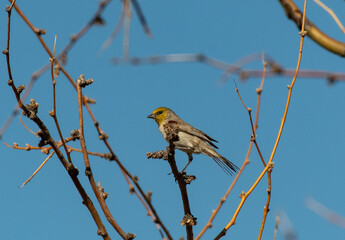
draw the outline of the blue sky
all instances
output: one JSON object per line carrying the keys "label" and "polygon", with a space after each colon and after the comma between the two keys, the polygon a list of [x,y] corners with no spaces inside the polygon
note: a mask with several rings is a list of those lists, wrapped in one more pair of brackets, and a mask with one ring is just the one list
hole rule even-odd
{"label": "blue sky", "polygon": [[[223,71],[198,63],[182,63],[134,66],[110,64],[111,57],[122,57],[122,31],[108,49],[101,53],[100,48],[115,26],[121,10],[121,1],[112,1],[103,14],[106,25],[93,27],[70,51],[65,69],[75,80],[81,74],[94,79],[94,84],[84,89],[84,94],[97,100],[92,109],[103,130],[110,136],[109,141],[121,161],[133,175],[137,175],[144,190],[153,192],[152,201],[161,218],[175,239],[185,235],[185,228],[179,225],[183,215],[182,201],[167,162],[160,160],[148,160],[145,155],[149,152],[165,149],[167,143],[163,140],[155,122],[145,118],[156,108],[162,106],[170,107],[184,120],[218,140],[219,152],[239,166],[243,163],[250,140],[251,129],[247,114],[239,100],[232,80],[222,85],[218,81]],[[276,214],[282,213],[281,229],[286,229],[291,224],[299,239],[345,239],[345,231],[312,212],[305,205],[305,198],[312,197],[344,217],[344,176],[345,86],[342,81],[331,85],[324,79],[309,78],[296,80],[284,131],[274,159],[275,165],[272,175],[272,198],[263,239],[272,239]],[[230,64],[247,55],[264,51],[286,68],[296,68],[299,44],[298,28],[285,15],[278,1],[263,2],[257,1],[139,1],[154,37],[147,38],[134,12],[130,32],[130,57],[137,57],[182,53],[201,53]],[[56,157],[51,158],[36,177],[22,189],[18,188],[35,170],[46,157],[41,152],[13,150],[3,144],[36,145],[40,140],[24,129],[17,116],[1,140],[0,209],[1,239],[97,239],[96,226],[63,167]],[[89,157],[95,177],[109,194],[107,203],[114,217],[125,230],[137,234],[137,239],[160,239],[159,233],[137,198],[128,193],[128,186],[116,164],[96,157]],[[56,52],[60,52],[68,42],[70,36],[80,30],[96,10],[98,1],[60,1],[54,5],[48,1],[17,1],[18,5],[35,26],[47,30],[44,40],[52,49],[55,34],[57,38]],[[199,219],[193,234],[198,235],[234,178],[227,175],[208,157],[197,155],[187,170],[198,178],[188,188],[192,213]],[[11,63],[15,83],[27,85],[33,72],[48,62],[48,56],[33,33],[14,10],[12,17],[11,42]],[[266,162],[269,157],[277,135],[287,96],[287,85],[291,83],[291,78],[276,77],[266,79],[263,91],[257,140]],[[267,177],[265,176],[246,202],[235,224],[224,239],[255,239],[258,235],[267,194]],[[229,221],[240,200],[239,193],[249,189],[263,168],[257,152],[253,149],[249,164],[215,220],[212,228],[206,232],[203,239],[213,239]],[[65,77],[61,74],[57,80],[57,113],[64,137],[79,126],[76,93]],[[303,52],[301,69],[306,69],[344,72],[344,59],[328,52],[306,37]],[[58,135],[52,119],[48,114],[52,107],[51,75],[47,72],[38,79],[29,97],[35,99],[40,105],[38,116],[44,121],[56,140]],[[330,17],[312,1],[308,1],[307,16],[324,31],[340,41],[344,41],[344,36]],[[5,56],[0,59],[0,99],[2,103],[1,125],[5,121],[17,102],[7,83]],[[242,82],[236,77],[242,98],[255,114],[256,91],[261,79],[252,79]],[[89,151],[108,152],[97,134],[90,117],[85,113],[86,142]],[[85,175],[82,154],[72,153],[73,162],[80,170],[79,178],[95,204],[99,208]],[[3,50],[6,46],[7,13],[3,10],[1,15],[0,41]],[[345,3],[338,1],[323,1],[338,14],[341,21],[345,21],[339,9],[343,9]],[[185,153],[177,152],[176,159],[179,167],[183,167],[187,160]],[[119,238],[99,211],[113,240]],[[262,63],[258,61],[249,65],[249,69],[262,69]],[[37,127],[27,119],[22,118],[28,127],[37,132]],[[283,239],[283,231],[278,230],[278,239]],[[73,142],[72,146],[80,148],[79,142]],[[295,1],[301,7],[304,1]]]}

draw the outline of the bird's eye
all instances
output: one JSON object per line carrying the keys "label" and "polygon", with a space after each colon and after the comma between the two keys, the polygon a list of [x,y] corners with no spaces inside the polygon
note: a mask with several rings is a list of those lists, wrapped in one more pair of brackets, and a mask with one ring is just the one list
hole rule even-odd
{"label": "bird's eye", "polygon": [[158,114],[159,115],[163,113],[163,111],[159,111]]}

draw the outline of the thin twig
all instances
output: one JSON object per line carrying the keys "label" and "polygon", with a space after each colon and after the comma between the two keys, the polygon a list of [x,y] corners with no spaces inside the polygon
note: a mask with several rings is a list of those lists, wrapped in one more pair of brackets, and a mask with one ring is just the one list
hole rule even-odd
{"label": "thin twig", "polygon": [[[273,168],[269,168],[267,172],[268,180],[268,184],[267,195],[268,193],[266,204],[264,208],[263,220],[262,221],[258,239],[259,240],[261,239],[267,216],[267,215],[269,211],[269,207],[271,196],[271,172]],[[243,105],[246,109],[248,112],[250,120],[252,131],[251,141],[253,141],[256,147],[259,154],[261,160],[265,168],[266,164],[262,155],[256,139],[256,133],[257,121],[254,126],[252,119],[251,112],[251,108],[247,108],[243,101],[241,97],[238,89],[236,85],[236,91]],[[262,58],[264,68],[263,71],[263,75],[260,87],[257,91],[258,94],[258,98],[261,97],[262,87],[264,82],[266,69],[267,67],[267,63]]]}
{"label": "thin twig", "polygon": [[314,0],[314,2],[315,2],[322,8],[331,15],[331,16],[339,27],[343,33],[345,33],[345,29],[343,25],[337,16],[334,12],[333,10],[328,7],[323,3],[319,0]]}
{"label": "thin twig", "polygon": [[237,93],[240,99],[242,104],[247,111],[249,115],[250,122],[252,131],[251,140],[252,141],[253,141],[256,147],[259,154],[261,160],[264,166],[266,166],[266,164],[262,155],[256,139],[255,134],[255,130],[256,130],[254,126],[251,114],[252,109],[247,107],[244,102],[239,92],[239,88],[238,90],[237,85],[235,81],[236,80],[234,80],[236,88],[235,90]]}
{"label": "thin twig", "polygon": [[[267,171],[268,182],[267,195],[267,199],[266,204],[264,208],[264,212],[262,221],[259,234],[258,239],[259,240],[261,239],[267,216],[267,215],[269,211],[269,206],[271,198],[271,175],[272,167],[271,169]],[[264,68],[263,69],[263,76],[261,84],[259,89],[257,89],[258,97],[261,97],[261,95],[263,84],[265,79],[265,75],[267,66],[267,62],[262,59],[262,60]],[[259,153],[261,157],[261,153],[259,151]],[[264,165],[265,166],[266,166],[265,162]],[[256,144],[256,139],[255,142]]]}
{"label": "thin twig", "polygon": [[266,166],[262,172],[249,190],[241,195],[241,201],[236,210],[232,218],[228,224],[224,228],[216,237],[215,240],[219,239],[225,235],[227,231],[231,226],[235,224],[235,221],[244,203],[248,197],[256,187],[269,168],[272,168],[273,164],[273,159],[277,149],[281,136],[286,120],[288,110],[290,105],[290,101],[293,87],[295,83],[298,73],[301,61],[302,53],[304,38],[306,35],[304,28],[305,24],[305,20],[306,4],[307,0],[304,0],[304,9],[302,21],[302,25],[300,35],[301,35],[300,40],[300,45],[297,65],[294,77],[292,80],[291,85],[288,86],[289,91],[288,92],[287,100],[283,116],[281,122],[279,131],[269,160]]}
{"label": "thin twig", "polygon": [[[79,115],[80,133],[80,143],[82,150],[84,160],[85,168],[85,174],[88,178],[91,186],[96,197],[103,211],[103,212],[107,219],[114,228],[118,233],[124,240],[132,239],[136,236],[132,234],[131,234],[126,234],[118,224],[113,217],[106,203],[104,198],[98,188],[95,180],[94,179],[92,171],[89,160],[85,141],[84,134],[83,114],[82,107],[82,94],[81,85],[78,81],[80,80],[78,78],[77,82],[78,104]],[[129,239],[129,235],[132,237],[130,238]]]}
{"label": "thin twig", "polygon": [[53,52],[53,57],[49,59],[51,63],[51,74],[53,90],[53,110],[49,112],[49,114],[52,118],[53,117],[60,139],[66,153],[67,157],[69,163],[72,163],[70,153],[67,148],[58,122],[57,116],[56,99],[56,83],[57,83],[54,76],[54,65],[56,62],[55,53],[57,36],[55,34],[55,38]]}
{"label": "thin twig", "polygon": [[33,132],[30,128],[25,125],[21,117],[19,117],[20,122],[24,127],[26,129],[31,133],[37,137],[38,137],[37,133]]}
{"label": "thin twig", "polygon": [[[93,152],[87,151],[88,156],[89,155],[98,156],[104,158],[104,154],[96,152]],[[82,150],[72,147],[68,145],[67,144],[67,148],[71,151],[80,152],[82,153]]]}
{"label": "thin twig", "polygon": [[8,147],[12,148],[13,149],[23,150],[27,151],[34,150],[41,150],[42,152],[42,149],[45,149],[45,151],[48,151],[52,148],[50,147],[40,147],[32,146],[28,144],[26,144],[26,147],[20,147],[16,144],[15,144],[12,146],[8,144],[5,141],[4,144]]}
{"label": "thin twig", "polygon": [[43,162],[31,176],[18,188],[20,188],[24,187],[27,183],[31,181],[32,179],[38,172],[46,163],[53,155],[55,153],[53,150],[53,152],[48,155],[48,156]]}

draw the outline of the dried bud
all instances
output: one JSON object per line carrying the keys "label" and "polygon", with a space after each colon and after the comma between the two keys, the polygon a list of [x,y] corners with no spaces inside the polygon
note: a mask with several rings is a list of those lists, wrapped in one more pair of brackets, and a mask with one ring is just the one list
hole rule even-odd
{"label": "dried bud", "polygon": [[32,99],[31,98],[30,104],[26,104],[25,107],[28,111],[28,112],[23,111],[22,113],[23,115],[29,117],[27,118],[33,119],[36,115],[38,111],[39,104],[34,101],[36,100]]}
{"label": "dried bud", "polygon": [[78,129],[74,129],[76,130],[72,130],[70,133],[71,136],[73,141],[76,141],[74,140],[80,139],[80,130]]}
{"label": "dried bud", "polygon": [[196,219],[193,215],[189,214],[186,214],[181,221],[181,225],[184,226],[184,225],[191,226],[196,225],[197,223],[197,217]]}
{"label": "dried bud", "polygon": [[100,17],[102,16],[96,16],[93,21],[94,24],[102,26],[105,25],[105,22],[103,18]]}
{"label": "dried bud", "polygon": [[18,94],[22,94],[20,93],[25,89],[25,85],[19,85],[21,86],[17,87],[17,90]]}
{"label": "dried bud", "polygon": [[105,132],[101,131],[99,135],[99,138],[100,140],[107,139],[109,138],[107,134]]}
{"label": "dried bud", "polygon": [[59,64],[55,64],[54,69],[54,78],[57,78],[59,76],[61,67]]}
{"label": "dried bud", "polygon": [[44,29],[36,28],[35,31],[36,34],[40,35],[44,35],[48,32]]}
{"label": "dried bud", "polygon": [[85,79],[84,75],[82,73],[77,80],[77,85],[79,85],[79,86],[84,88],[84,87],[93,83],[93,79]]}

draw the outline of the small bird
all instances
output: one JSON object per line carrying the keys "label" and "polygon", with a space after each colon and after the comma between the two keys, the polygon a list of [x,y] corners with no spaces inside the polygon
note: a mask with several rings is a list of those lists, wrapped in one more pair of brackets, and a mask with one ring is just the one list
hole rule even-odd
{"label": "small bird", "polygon": [[187,153],[189,161],[188,162],[181,172],[184,172],[188,165],[192,162],[193,158],[192,154],[203,154],[212,158],[223,170],[231,175],[233,175],[239,168],[234,164],[218,153],[214,148],[219,149],[213,142],[218,142],[203,132],[195,128],[189,124],[184,121],[174,113],[171,109],[164,107],[159,107],[152,112],[147,118],[152,118],[157,122],[159,131],[160,131],[164,139],[168,141],[166,137],[167,137],[166,128],[170,126],[175,128],[177,131],[178,140],[174,141],[175,148]]}

